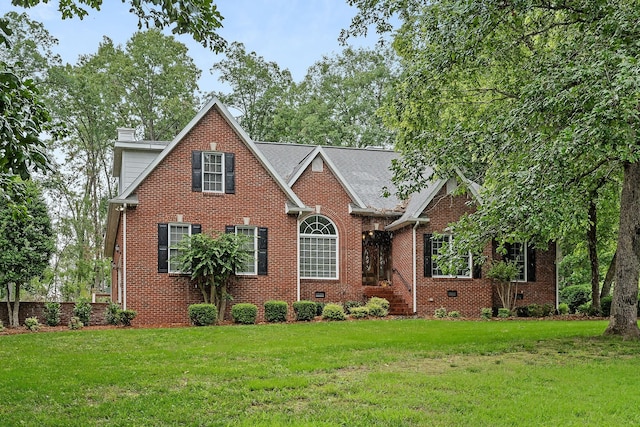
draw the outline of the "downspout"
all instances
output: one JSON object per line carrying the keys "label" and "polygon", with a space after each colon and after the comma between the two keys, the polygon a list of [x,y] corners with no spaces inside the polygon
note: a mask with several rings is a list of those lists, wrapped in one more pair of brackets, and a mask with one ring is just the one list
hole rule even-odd
{"label": "downspout", "polygon": [[122,251],[123,275],[123,279],[122,283],[123,287],[123,310],[127,310],[127,205],[126,203],[122,205],[123,221],[123,246]]}
{"label": "downspout", "polygon": [[296,223],[296,233],[297,237],[296,242],[297,247],[296,254],[297,259],[296,262],[297,268],[296,272],[297,288],[296,301],[301,301],[301,289],[300,266],[300,228],[299,219],[303,213],[299,211],[298,216]]}
{"label": "downspout", "polygon": [[413,313],[416,314],[417,312],[417,259],[417,230],[419,223],[417,220],[412,230],[412,234],[413,242],[412,249],[413,253],[412,260],[413,277],[412,284],[412,293]]}

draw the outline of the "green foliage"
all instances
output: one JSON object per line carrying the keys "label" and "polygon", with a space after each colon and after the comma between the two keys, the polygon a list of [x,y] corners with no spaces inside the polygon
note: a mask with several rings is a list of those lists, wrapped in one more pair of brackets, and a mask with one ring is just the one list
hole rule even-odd
{"label": "green foliage", "polygon": [[326,304],[327,303],[319,302],[315,302],[316,306],[316,316],[321,316],[323,311]]}
{"label": "green foliage", "polygon": [[288,304],[284,301],[267,301],[264,303],[265,315],[265,320],[268,322],[284,322],[287,320],[288,308]]}
{"label": "green foliage", "polygon": [[247,303],[240,303],[232,306],[231,313],[233,319],[235,323],[246,324],[255,324],[257,317],[257,306],[253,304]]}
{"label": "green foliage", "polygon": [[568,304],[571,313],[575,313],[578,307],[585,304],[591,300],[591,285],[575,285],[566,287],[559,291],[559,295],[560,301]]}
{"label": "green foliage", "polygon": [[120,323],[124,326],[131,326],[132,322],[135,318],[137,316],[137,312],[134,310],[129,309],[125,310],[122,310],[119,315],[120,321]]}
{"label": "green foliage", "polygon": [[60,322],[60,303],[56,302],[46,302],[44,306],[44,310],[45,322],[48,326],[58,326]]}
{"label": "green foliage", "polygon": [[215,323],[217,319],[217,308],[212,304],[191,304],[188,308],[188,312],[189,318],[192,324],[196,326],[207,326],[211,325]]}
{"label": "green foliage", "polygon": [[0,319],[0,332],[3,332],[4,330],[4,325],[2,321]]}
{"label": "green foliage", "polygon": [[311,321],[316,317],[317,313],[317,304],[312,301],[303,300],[301,301],[297,301],[293,303],[293,307],[295,315],[297,321]]}
{"label": "green foliage", "polygon": [[121,310],[119,304],[112,302],[110,302],[107,306],[105,314],[105,320],[107,324],[112,325],[118,325],[120,322],[120,314]]}
{"label": "green foliage", "polygon": [[507,318],[511,316],[512,315],[511,310],[510,310],[507,308],[499,308],[498,311],[498,317],[501,318]]}
{"label": "green foliage", "polygon": [[490,308],[484,307],[486,308],[481,308],[481,318],[484,320],[490,320],[492,316],[493,312],[492,308]]}
{"label": "green foliage", "polygon": [[41,325],[39,322],[37,317],[30,317],[25,319],[25,326],[29,331],[36,332],[40,329]]}
{"label": "green foliage", "polygon": [[389,301],[383,298],[376,297],[372,297],[367,301],[367,305],[379,305],[385,309],[385,310],[389,310],[390,306],[390,305]]}
{"label": "green foliage", "polygon": [[325,305],[325,306],[322,312],[322,317],[326,320],[337,321],[346,320],[346,314],[342,305],[333,303],[329,303]]}
{"label": "green foliage", "polygon": [[74,330],[82,329],[84,326],[83,322],[81,321],[79,317],[75,316],[74,316],[72,317],[71,317],[68,325],[69,329]]}
{"label": "green foliage", "polygon": [[[355,306],[351,308],[349,313],[352,318],[356,319],[360,319],[368,317],[370,313],[370,308],[372,307],[364,306]],[[376,306],[378,310],[384,310],[380,305]],[[385,317],[383,316],[378,316],[381,317]]]}
{"label": "green foliage", "polygon": [[434,313],[434,317],[437,318],[441,319],[446,317],[447,313],[447,312],[446,308],[442,307],[435,309]]}
{"label": "green foliage", "polygon": [[543,317],[543,308],[541,305],[537,304],[529,304],[527,307],[527,313],[529,317]]}
{"label": "green foliage", "polygon": [[361,301],[347,301],[343,303],[343,306],[347,314],[351,314],[351,310],[354,308],[362,307],[362,305],[363,305]]}
{"label": "green foliage", "polygon": [[601,312],[602,316],[607,317],[609,317],[611,313],[612,297],[613,296],[607,296],[602,298],[601,299]]}
{"label": "green foliage", "polygon": [[576,308],[576,313],[577,313],[589,316],[597,316],[599,315],[599,311],[596,307],[592,306],[592,303],[593,302],[589,301],[585,303],[580,305]]}
{"label": "green foliage", "polygon": [[519,267],[515,261],[494,261],[491,265],[487,272],[487,277],[500,283],[508,283],[513,281],[520,273]]}
{"label": "green foliage", "polygon": [[92,310],[92,306],[88,300],[84,298],[79,299],[75,304],[72,312],[74,317],[78,317],[78,319],[82,322],[83,326],[89,326],[90,322],[90,318]]}
{"label": "green foliage", "polygon": [[461,313],[458,311],[451,311],[448,313],[448,317],[453,318],[459,318],[461,317]]}
{"label": "green foliage", "polygon": [[561,315],[565,315],[569,313],[569,307],[567,303],[559,303],[558,306],[558,313]]}

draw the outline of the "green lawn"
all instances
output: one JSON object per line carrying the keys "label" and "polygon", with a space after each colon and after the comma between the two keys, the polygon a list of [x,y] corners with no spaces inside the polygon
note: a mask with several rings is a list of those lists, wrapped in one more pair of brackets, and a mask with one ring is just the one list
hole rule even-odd
{"label": "green lawn", "polygon": [[163,329],[128,329],[42,333],[0,336],[0,425],[66,426],[109,425],[196,425],[457,426],[605,426],[640,425],[640,343],[601,337],[606,321],[459,321],[391,320],[300,324]]}

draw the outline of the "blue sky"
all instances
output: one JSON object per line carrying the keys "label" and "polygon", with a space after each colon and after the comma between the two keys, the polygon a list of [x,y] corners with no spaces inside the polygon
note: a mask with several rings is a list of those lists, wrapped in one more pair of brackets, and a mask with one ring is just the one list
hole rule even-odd
{"label": "blue sky", "polygon": [[[340,52],[343,48],[337,40],[341,29],[348,27],[352,17],[356,14],[356,9],[348,6],[345,0],[217,0],[218,9],[225,19],[220,34],[229,42],[237,41],[243,43],[248,51],[254,51],[268,61],[274,61],[282,68],[289,68],[295,81],[301,81],[308,68],[323,56]],[[137,18],[128,11],[128,3],[123,3],[119,0],[105,0],[100,12],[93,11],[83,20],[76,19],[62,20],[57,10],[57,0],[27,10],[9,5],[9,0],[4,0],[0,6],[0,15],[12,10],[28,12],[34,20],[42,22],[50,33],[60,41],[57,50],[64,62],[75,64],[79,55],[95,53],[104,35],[118,44],[124,44],[137,29]],[[213,63],[224,58],[204,48],[185,35],[176,38],[189,47],[190,54],[202,72],[199,88],[204,92],[225,89],[209,71]],[[349,41],[354,45],[373,47],[378,37],[374,34],[365,39],[361,38]]]}

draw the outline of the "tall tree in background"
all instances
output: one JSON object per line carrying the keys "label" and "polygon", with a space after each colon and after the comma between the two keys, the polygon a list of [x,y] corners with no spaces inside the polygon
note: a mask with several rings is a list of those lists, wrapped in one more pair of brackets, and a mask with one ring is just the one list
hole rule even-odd
{"label": "tall tree in background", "polygon": [[6,296],[10,326],[17,327],[19,323],[19,314],[21,291],[30,284],[32,279],[42,276],[49,263],[54,246],[54,239],[46,204],[38,187],[33,181],[25,182],[21,194],[12,196],[14,201],[24,207],[24,211],[17,214],[6,198],[0,198],[0,285]]}
{"label": "tall tree in background", "polygon": [[480,162],[485,170],[483,206],[456,226],[457,233],[479,246],[495,235],[502,241],[527,240],[545,242],[575,231],[577,224],[588,223],[589,202],[598,183],[619,171],[623,174],[614,296],[608,333],[636,339],[640,337],[637,321],[638,280],[640,273],[640,167],[640,144],[637,136],[640,75],[638,39],[640,10],[636,1],[528,1],[524,2],[443,0],[431,2],[413,1],[406,2],[351,0],[360,9],[349,34],[362,33],[370,23],[387,30],[390,16],[396,14],[403,22],[394,42],[408,69],[386,112],[390,125],[399,131],[398,147],[404,152],[403,163],[396,169],[398,182],[420,177],[425,164],[435,165],[436,174],[447,175],[455,166],[468,167]]}
{"label": "tall tree in background", "polygon": [[127,126],[136,128],[140,137],[149,140],[171,140],[195,114],[197,101],[195,93],[200,72],[187,54],[187,48],[170,36],[165,36],[156,29],[134,34],[125,47],[115,46],[107,37],[100,45],[96,54],[82,56],[75,66],[68,65],[52,69],[51,107],[56,117],[67,122],[69,136],[55,145],[58,152],[64,154],[64,164],[58,166],[58,172],[49,182],[59,204],[59,224],[61,232],[60,257],[56,273],[63,297],[69,299],[92,289],[104,289],[109,263],[103,256],[103,235],[107,200],[117,194],[114,179],[111,175],[113,142],[116,127]]}
{"label": "tall tree in background", "polygon": [[231,93],[218,92],[213,94],[223,103],[240,113],[238,120],[242,127],[255,141],[276,141],[280,140],[274,127],[274,116],[276,112],[285,101],[294,84],[290,72],[286,69],[282,70],[275,62],[269,62],[254,52],[247,52],[242,43],[234,42],[230,46],[226,53],[226,58],[214,64],[211,71],[220,73],[219,80],[231,86]]}

